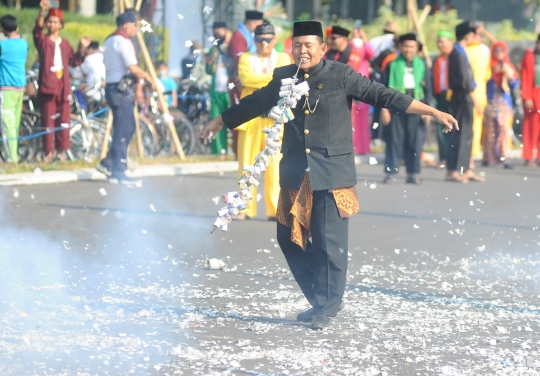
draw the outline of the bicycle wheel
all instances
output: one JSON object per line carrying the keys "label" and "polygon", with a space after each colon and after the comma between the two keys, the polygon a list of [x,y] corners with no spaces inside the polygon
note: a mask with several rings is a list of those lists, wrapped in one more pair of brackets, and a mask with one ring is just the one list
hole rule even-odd
{"label": "bicycle wheel", "polygon": [[[92,118],[87,120],[87,124],[93,132],[94,140],[92,159],[99,159],[101,155],[101,151],[103,146],[103,141],[105,137],[106,129],[106,121],[99,118]],[[112,140],[112,136],[110,134],[108,137],[108,149],[110,149],[111,144]]]}
{"label": "bicycle wheel", "polygon": [[155,155],[158,142],[158,138],[157,133],[153,125],[148,118],[142,115],[139,115],[139,122],[141,130],[142,140],[144,152],[144,156],[153,156]]}
{"label": "bicycle wheel", "polygon": [[[203,128],[210,120],[210,114],[207,112],[203,112],[196,117],[193,122],[195,125],[195,131],[197,136]],[[211,148],[210,143],[205,145],[203,139],[197,139],[196,141],[195,154],[200,155],[206,155],[211,154]]]}
{"label": "bicycle wheel", "polygon": [[[18,147],[19,162],[28,162],[33,160],[37,152],[36,145],[38,142],[37,138],[29,138],[34,132],[34,124],[32,119],[27,115],[23,113],[21,116],[19,135],[22,139],[19,140]],[[40,127],[40,122],[38,122],[37,127]]]}
{"label": "bicycle wheel", "polygon": [[189,119],[184,113],[179,110],[175,109],[170,109],[170,113],[174,120],[175,127],[183,149],[185,155],[190,155],[194,152],[196,144],[196,135],[195,130],[193,125]]}
{"label": "bicycle wheel", "polygon": [[95,154],[94,150],[95,138],[91,128],[82,122],[82,120],[77,119],[70,124],[70,149],[67,151],[68,155],[71,160],[81,160],[92,161],[93,157]]}

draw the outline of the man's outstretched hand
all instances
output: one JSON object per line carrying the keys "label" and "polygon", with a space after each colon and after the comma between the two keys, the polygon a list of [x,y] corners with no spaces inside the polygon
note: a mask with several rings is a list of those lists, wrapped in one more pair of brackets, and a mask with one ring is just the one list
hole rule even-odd
{"label": "man's outstretched hand", "polygon": [[199,137],[204,140],[203,141],[205,145],[212,142],[215,138],[216,137],[218,132],[220,131],[224,124],[221,115],[206,124],[199,134]]}
{"label": "man's outstretched hand", "polygon": [[451,115],[450,114],[439,111],[437,111],[433,116],[437,122],[444,125],[445,127],[443,130],[444,133],[448,133],[452,131],[454,129],[459,130],[459,128],[457,120]]}

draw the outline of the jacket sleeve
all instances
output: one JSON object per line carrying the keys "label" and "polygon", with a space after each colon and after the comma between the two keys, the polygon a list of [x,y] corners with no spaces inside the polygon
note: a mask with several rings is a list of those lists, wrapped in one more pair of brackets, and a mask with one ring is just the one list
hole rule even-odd
{"label": "jacket sleeve", "polygon": [[534,69],[533,64],[530,64],[532,59],[530,59],[530,55],[531,54],[527,53],[524,58],[522,63],[521,74],[521,92],[523,100],[532,100],[533,98]]}
{"label": "jacket sleeve", "polygon": [[84,51],[80,48],[77,52],[78,53],[74,53],[70,45],[69,49],[70,51],[69,65],[72,67],[76,67],[79,66],[83,63],[86,56],[86,51]]}
{"label": "jacket sleeve", "polygon": [[405,112],[413,101],[413,98],[367,78],[355,72],[350,66],[346,66],[344,77],[344,85],[347,96],[359,101],[382,108],[387,108],[397,112]]}
{"label": "jacket sleeve", "polygon": [[363,59],[368,61],[372,59],[373,58],[375,54],[375,50],[374,49],[369,41],[367,41],[364,43],[363,50]]}
{"label": "jacket sleeve", "polygon": [[44,35],[43,32],[43,27],[40,27],[36,22],[35,26],[33,30],[33,36],[34,44],[39,53],[40,52],[42,51],[42,47]]}
{"label": "jacket sleeve", "polygon": [[469,73],[470,69],[465,58],[458,51],[453,51],[449,56],[448,60],[449,68],[448,80],[449,88],[455,92],[462,92],[469,93],[474,90],[472,83],[472,78]]}
{"label": "jacket sleeve", "polygon": [[234,68],[237,69],[239,62],[240,57],[247,49],[247,42],[243,36],[240,32],[236,31],[233,35],[228,49],[228,53],[234,63]]}
{"label": "jacket sleeve", "polygon": [[258,89],[268,84],[272,79],[272,74],[262,74],[254,73],[251,66],[250,62],[250,58],[251,54],[245,53],[240,56],[238,67],[238,77],[243,87],[246,87]]}
{"label": "jacket sleeve", "polygon": [[279,89],[281,85],[281,81],[274,73],[274,77],[269,84],[264,87],[241,99],[239,104],[232,106],[221,114],[225,125],[230,129],[233,129],[257,117],[270,111],[271,108],[276,105],[279,98]]}

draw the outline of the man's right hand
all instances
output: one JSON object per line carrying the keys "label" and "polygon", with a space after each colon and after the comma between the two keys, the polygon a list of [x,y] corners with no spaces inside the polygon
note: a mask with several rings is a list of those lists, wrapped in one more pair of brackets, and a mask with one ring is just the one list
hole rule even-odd
{"label": "man's right hand", "polygon": [[382,125],[386,126],[386,125],[390,124],[391,120],[391,116],[390,111],[386,109],[382,109],[381,111],[380,118]]}
{"label": "man's right hand", "polygon": [[205,145],[212,142],[215,138],[218,132],[220,131],[224,124],[221,115],[206,124],[199,134],[199,137],[204,140],[203,141]]}
{"label": "man's right hand", "polygon": [[532,111],[534,108],[534,104],[532,100],[530,99],[528,99],[524,101],[524,108],[529,111]]}
{"label": "man's right hand", "polygon": [[51,5],[49,0],[43,0],[41,1],[40,2],[40,7],[42,11],[46,11],[50,9],[51,7]]}

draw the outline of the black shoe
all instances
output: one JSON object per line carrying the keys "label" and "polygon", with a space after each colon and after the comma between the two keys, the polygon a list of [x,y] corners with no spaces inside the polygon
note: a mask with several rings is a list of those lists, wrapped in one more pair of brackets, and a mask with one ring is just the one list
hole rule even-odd
{"label": "black shoe", "polygon": [[406,178],[406,183],[409,184],[413,184],[418,185],[422,184],[422,180],[413,176]]}
{"label": "black shoe", "polygon": [[103,163],[103,161],[102,161],[94,168],[100,172],[104,174],[108,177],[110,177],[112,174],[109,167],[105,166]]}
{"label": "black shoe", "polygon": [[512,164],[506,163],[508,164],[504,164],[504,169],[514,169],[514,166]]}
{"label": "black shoe", "polygon": [[139,179],[130,178],[125,175],[112,175],[109,179],[109,183],[114,184],[121,184],[126,186],[135,187],[142,187],[142,181]]}
{"label": "black shoe", "polygon": [[330,327],[332,324],[332,320],[330,316],[322,315],[314,315],[312,320],[311,323],[311,328],[315,330],[321,330],[325,328]]}
{"label": "black shoe", "polygon": [[482,166],[485,167],[489,167],[490,163],[489,165],[489,161],[482,161]]}
{"label": "black shoe", "polygon": [[[313,308],[308,309],[308,310],[301,312],[297,315],[297,321],[306,322],[311,322],[314,316],[313,312]],[[338,312],[343,310],[345,308],[345,304],[342,300],[338,308]]]}
{"label": "black shoe", "polygon": [[383,183],[386,184],[391,184],[395,182],[395,180],[393,176],[394,175],[388,174],[388,176],[387,174],[383,180]]}

